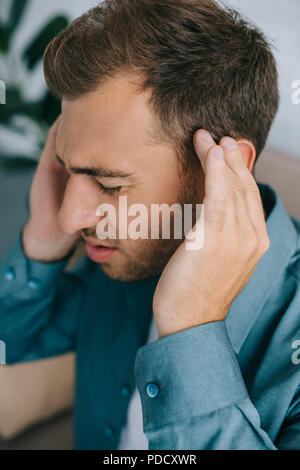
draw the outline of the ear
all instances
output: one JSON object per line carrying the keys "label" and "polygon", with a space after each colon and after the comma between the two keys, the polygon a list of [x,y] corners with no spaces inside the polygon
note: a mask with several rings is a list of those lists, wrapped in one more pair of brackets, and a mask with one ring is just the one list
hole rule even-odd
{"label": "ear", "polygon": [[256,150],[252,142],[246,139],[237,139],[236,141],[242,154],[244,160],[246,165],[250,172],[252,172],[252,171],[256,156]]}

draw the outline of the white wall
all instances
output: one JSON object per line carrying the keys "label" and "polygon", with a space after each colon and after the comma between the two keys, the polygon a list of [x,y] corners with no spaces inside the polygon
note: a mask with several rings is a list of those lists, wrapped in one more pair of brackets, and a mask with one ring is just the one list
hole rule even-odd
{"label": "white wall", "polygon": [[275,121],[269,137],[269,144],[288,152],[300,159],[300,142],[299,138],[300,130],[300,105],[293,104],[291,97],[293,91],[291,87],[293,81],[300,80],[300,0],[229,0],[225,3],[232,5],[242,13],[255,22],[268,36],[276,47],[274,54],[277,61],[279,73],[279,81],[281,100],[279,112]]}

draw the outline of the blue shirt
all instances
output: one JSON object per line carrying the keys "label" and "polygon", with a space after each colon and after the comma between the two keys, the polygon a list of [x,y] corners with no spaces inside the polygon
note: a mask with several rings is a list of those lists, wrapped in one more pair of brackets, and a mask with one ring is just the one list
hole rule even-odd
{"label": "blue shirt", "polygon": [[6,342],[6,361],[10,364],[59,355],[68,351],[76,351],[75,430],[75,448],[80,449],[116,449],[126,417],[131,395],[137,383],[142,405],[144,431],[152,449],[300,449],[300,222],[288,215],[276,193],[268,185],[258,184],[267,216],[267,229],[271,244],[269,250],[262,257],[250,281],[232,303],[225,321],[211,322],[145,344],[152,315],[152,298],[159,276],[130,283],[114,281],[105,276],[99,264],[94,263],[86,256],[77,262],[71,271],[64,270],[71,254],[60,262],[48,263],[33,261],[23,254],[21,239],[22,231],[0,266],[0,339]]}

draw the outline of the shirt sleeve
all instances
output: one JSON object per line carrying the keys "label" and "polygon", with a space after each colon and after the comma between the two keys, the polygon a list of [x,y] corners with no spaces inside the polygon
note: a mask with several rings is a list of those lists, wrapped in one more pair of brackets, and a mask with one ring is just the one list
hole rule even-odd
{"label": "shirt sleeve", "polygon": [[138,349],[135,361],[135,375],[142,403],[144,431],[148,439],[150,450],[176,449],[211,450],[265,449],[276,450],[277,448],[268,435],[261,427],[259,414],[250,399],[233,349],[230,341],[224,321],[217,321],[195,327],[157,340]]}
{"label": "shirt sleeve", "polygon": [[76,346],[77,324],[83,301],[86,284],[83,274],[84,269],[78,269],[73,272],[64,272],[65,267],[72,256],[74,249],[62,260],[58,262],[40,262],[29,258],[24,254],[22,242],[22,229],[6,258],[0,264],[0,343],[5,345],[5,363],[10,364],[54,356],[74,350]]}
{"label": "shirt sleeve", "polygon": [[295,394],[292,401],[291,401],[287,415],[281,428],[276,440],[276,444],[280,450],[300,450],[300,385],[299,385]]}

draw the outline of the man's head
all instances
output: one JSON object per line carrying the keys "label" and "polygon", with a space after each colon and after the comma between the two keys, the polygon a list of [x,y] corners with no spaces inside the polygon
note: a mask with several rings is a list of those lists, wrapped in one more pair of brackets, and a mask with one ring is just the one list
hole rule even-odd
{"label": "man's head", "polygon": [[[50,90],[62,100],[62,119],[57,138],[57,152],[70,174],[60,215],[61,226],[68,232],[81,231],[96,242],[97,206],[105,201],[117,206],[119,195],[126,195],[129,204],[140,203],[149,208],[151,204],[201,203],[204,195],[204,176],[193,146],[193,133],[200,128],[208,129],[217,141],[226,134],[254,146],[258,156],[263,147],[278,106],[277,74],[274,59],[266,41],[260,32],[243,21],[235,12],[221,8],[212,0],[107,0],[77,19],[51,42],[45,51],[44,64],[45,77]],[[122,280],[140,279],[160,272],[181,241],[177,240],[111,240],[105,244],[119,248],[110,260],[102,265],[102,269],[111,277]],[[102,170],[102,177],[71,170],[71,168],[97,168]],[[120,192],[110,189],[119,187]]]}

